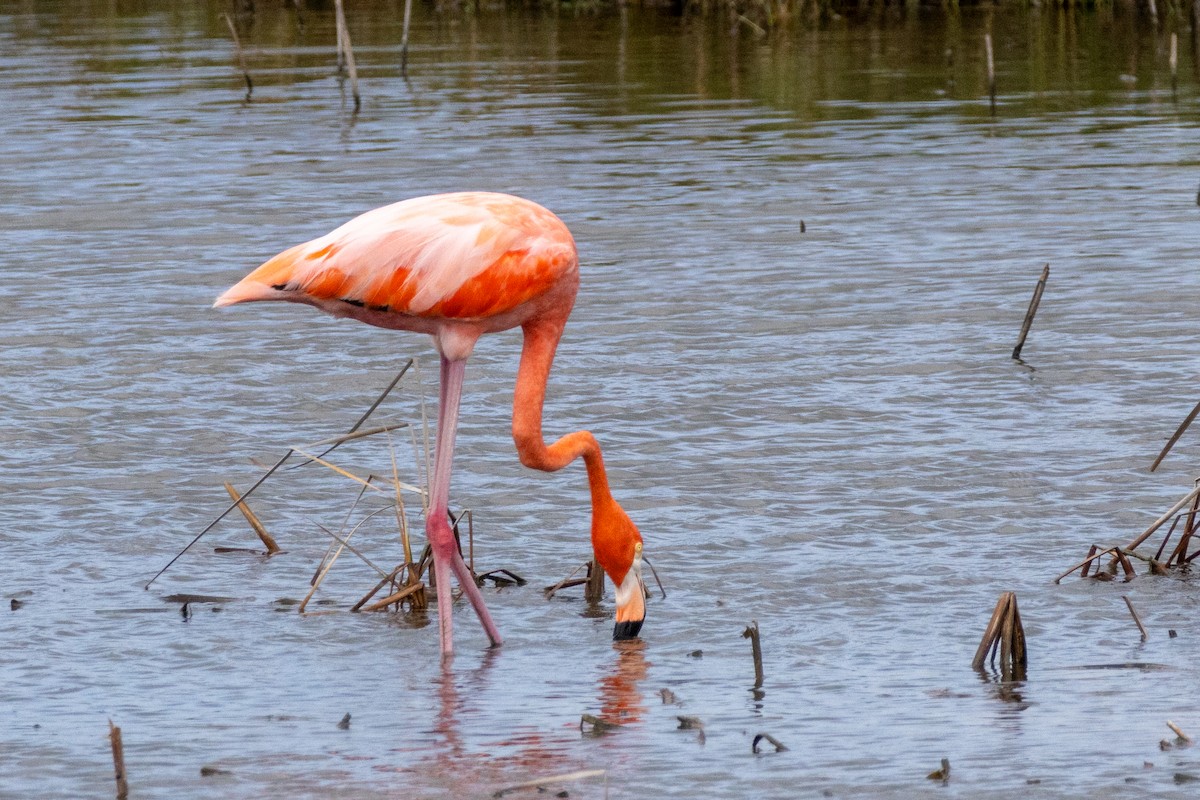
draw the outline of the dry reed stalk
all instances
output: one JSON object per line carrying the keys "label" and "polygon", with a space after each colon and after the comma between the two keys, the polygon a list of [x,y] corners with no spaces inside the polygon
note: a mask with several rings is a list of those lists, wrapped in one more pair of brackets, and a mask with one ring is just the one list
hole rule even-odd
{"label": "dry reed stalk", "polygon": [[389,435],[389,451],[393,472],[393,483],[395,487],[395,497],[393,502],[405,560],[404,566],[409,569],[409,578],[406,583],[415,582],[419,576],[415,573],[406,509],[400,488],[400,483],[396,453]]}
{"label": "dry reed stalk", "polygon": [[752,655],[754,663],[755,673],[755,679],[754,688],[757,689],[762,686],[764,679],[760,638],[758,623],[752,620],[751,624],[745,628],[742,634],[742,638],[750,638],[752,647]]}
{"label": "dry reed stalk", "polygon": [[1024,319],[1018,340],[1011,355],[1014,360],[1020,360],[1020,355],[1037,310],[1049,276],[1049,264],[1046,264],[1036,285]]}
{"label": "dry reed stalk", "polygon": [[408,44],[409,36],[412,0],[405,0],[405,5],[403,18],[402,39],[401,68],[402,77],[406,79],[407,75]]}
{"label": "dry reed stalk", "polygon": [[1120,565],[1125,575],[1126,581],[1133,579],[1136,574],[1126,554],[1119,548],[1114,548],[1115,559]]}
{"label": "dry reed stalk", "polygon": [[1169,53],[1169,65],[1171,73],[1172,89],[1173,99],[1177,99],[1177,65],[1178,61],[1177,54],[1177,32],[1172,32],[1170,36]]}
{"label": "dry reed stalk", "polygon": [[363,605],[370,601],[378,591],[388,584],[394,585],[399,572],[409,565],[403,564],[398,566],[390,573],[383,578],[365,595],[356,603],[350,609],[351,612],[359,612]]}
{"label": "dry reed stalk", "polygon": [[[1155,554],[1154,558],[1152,560],[1156,561],[1160,560],[1163,552],[1166,546],[1169,542],[1180,518],[1176,517]],[[1168,557],[1168,562],[1173,558],[1178,548]]]}
{"label": "dry reed stalk", "polygon": [[345,16],[343,0],[335,0],[335,12],[337,32],[337,40],[339,52],[339,69],[343,62],[348,70],[350,80],[355,113],[359,112],[361,105],[361,101],[358,89],[357,70]]}
{"label": "dry reed stalk", "polygon": [[[336,541],[331,541],[328,545],[326,550],[319,562],[310,581],[310,586],[317,582],[322,570],[325,566],[327,561],[334,552],[336,545]],[[359,492],[354,502],[347,511],[339,530],[344,531],[349,524],[354,512],[362,498],[365,492],[365,488],[360,488]]]}
{"label": "dry reed stalk", "polygon": [[571,578],[585,568],[590,568],[591,562],[585,562],[574,569],[563,579],[554,585],[543,589],[543,594],[547,600],[551,599],[559,590],[588,583],[589,578],[585,578],[574,580]]}
{"label": "dry reed stalk", "polygon": [[[1168,567],[1173,564],[1181,566],[1187,563],[1187,551],[1195,531],[1195,524],[1198,507],[1200,507],[1200,495],[1193,499],[1187,514],[1184,518],[1184,529],[1179,541],[1168,557],[1166,563]],[[1180,518],[1176,517],[1163,542],[1156,554],[1156,559],[1165,547]]]}
{"label": "dry reed stalk", "polygon": [[1140,632],[1142,641],[1147,640],[1148,636],[1146,631],[1132,603],[1128,597],[1122,594],[1122,598],[1126,604],[1128,609]]}
{"label": "dry reed stalk", "polygon": [[996,654],[1000,651],[1000,661],[1001,677],[1004,681],[1024,679],[1027,662],[1026,644],[1015,593],[1011,592],[1003,592],[999,599],[972,662],[973,669],[981,670],[986,662],[990,662],[994,667]]}
{"label": "dry reed stalk", "polygon": [[249,73],[240,40],[233,22],[229,15],[223,13],[222,16],[226,22],[234,42],[235,46],[236,57],[246,85],[246,90],[245,101],[250,102],[253,89],[253,83]]}
{"label": "dry reed stalk", "polygon": [[1152,523],[1142,534],[1137,537],[1128,545],[1124,549],[1128,551],[1134,550],[1148,538],[1160,527],[1200,494],[1200,482],[1191,491],[1186,494],[1167,511]]}
{"label": "dry reed stalk", "polygon": [[1101,550],[1094,543],[1089,549],[1088,556],[1081,562],[1075,565],[1055,578],[1054,583],[1059,583],[1062,579],[1078,569],[1083,568],[1081,576],[1086,578],[1091,564],[1098,559],[1113,552],[1116,548],[1109,548]]}
{"label": "dry reed stalk", "polygon": [[239,509],[249,524],[267,548],[267,555],[272,556],[282,551],[273,538],[266,530],[261,522],[245,502],[231,483],[225,481],[224,486],[232,499],[236,502]]}
{"label": "dry reed stalk", "polygon": [[[317,527],[325,533],[341,546],[348,550],[381,576],[387,577],[390,574],[385,572],[371,561],[360,551],[351,545],[344,539],[318,523]],[[369,514],[351,531],[351,536],[363,524],[369,519],[389,509],[381,508]]]}
{"label": "dry reed stalk", "polygon": [[120,727],[114,725],[109,718],[109,735],[111,746],[116,786],[116,800],[126,800],[128,793],[127,777],[123,751],[123,745]]}
{"label": "dry reed stalk", "polygon": [[[334,553],[320,569],[306,596],[299,606],[298,611],[304,613],[307,604],[324,579],[328,574],[344,549],[349,549],[363,560],[380,574],[384,576],[388,574],[376,566],[364,557],[355,549],[349,545],[348,541],[360,527],[373,517],[389,509],[385,507],[377,510],[367,515],[348,533],[344,539],[318,525],[337,541],[339,545]],[[358,498],[362,497],[361,491]]]}
{"label": "dry reed stalk", "polygon": [[1200,403],[1197,403],[1172,435],[1150,467],[1151,472],[1155,471],[1186,430],[1200,413]]}
{"label": "dry reed stalk", "polygon": [[408,586],[372,604],[361,609],[363,613],[373,612],[385,609],[388,605],[398,604],[405,599],[419,592],[424,592],[425,587],[423,583],[417,583]]}
{"label": "dry reed stalk", "polygon": [[323,452],[318,454],[323,457],[344,442],[358,438],[409,426],[405,423],[384,426],[356,435],[358,430],[374,412],[395,387],[414,363],[414,359],[409,358],[405,365],[378,396],[368,408],[343,436],[307,445],[307,447],[314,447],[331,443],[333,445]]}
{"label": "dry reed stalk", "polygon": [[994,65],[992,41],[990,33],[985,33],[985,51],[991,113],[994,117],[996,110],[996,86]]}
{"label": "dry reed stalk", "polygon": [[208,532],[241,502],[247,498],[292,455],[294,451],[290,450],[264,473],[241,497],[238,501],[234,501],[201,531],[154,576],[148,582],[144,587],[147,591],[153,583]]}

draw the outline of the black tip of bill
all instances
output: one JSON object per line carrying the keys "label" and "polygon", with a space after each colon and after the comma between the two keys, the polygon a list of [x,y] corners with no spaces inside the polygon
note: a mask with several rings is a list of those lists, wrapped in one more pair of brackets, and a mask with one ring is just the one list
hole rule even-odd
{"label": "black tip of bill", "polygon": [[613,641],[619,641],[633,639],[637,638],[643,624],[644,619],[635,621],[617,622],[614,627],[613,636]]}

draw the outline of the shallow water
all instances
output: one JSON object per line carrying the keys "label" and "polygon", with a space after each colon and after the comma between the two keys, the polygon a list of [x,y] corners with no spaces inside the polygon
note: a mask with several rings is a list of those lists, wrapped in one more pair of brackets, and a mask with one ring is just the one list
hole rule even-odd
{"label": "shallow water", "polygon": [[[578,797],[1186,796],[1176,774],[1200,775],[1200,749],[1159,751],[1168,718],[1195,735],[1200,719],[1188,691],[1200,677],[1199,589],[1187,575],[1118,584],[1051,580],[1098,542],[1127,541],[1190,486],[1200,441],[1189,433],[1155,475],[1145,468],[1195,400],[1196,340],[1190,304],[1196,237],[1197,102],[1189,47],[1182,41],[1179,97],[1172,99],[1164,38],[1120,15],[1003,14],[993,19],[1002,96],[990,117],[977,49],[986,18],[887,14],[766,39],[652,15],[416,15],[408,83],[399,78],[399,15],[382,2],[352,16],[364,108],[355,116],[333,75],[331,15],[309,10],[303,23],[273,7],[241,25],[256,90],[246,104],[219,5],[33,3],[0,1],[0,230],[1,587],[24,605],[0,615],[0,796],[104,796],[112,789],[106,720],[122,726],[131,788],[141,797],[477,797],[535,777],[598,769],[606,774],[554,786]],[[145,592],[147,580],[225,507],[224,480],[247,486],[285,450],[347,429],[411,354],[422,364],[377,413],[418,427],[437,372],[428,342],[286,306],[211,311],[213,297],[263,259],[377,204],[465,187],[518,192],[553,208],[574,230],[584,263],[582,291],[555,366],[546,414],[548,434],[589,427],[602,441],[615,490],[641,528],[670,596],[653,600],[641,645],[610,643],[611,600],[590,611],[573,590],[548,603],[539,592],[587,558],[587,496],[581,467],[546,476],[518,465],[508,433],[517,335],[482,341],[469,369],[452,502],[475,510],[476,566],[516,570],[530,585],[485,592],[507,642],[490,652],[468,608],[456,608],[458,654],[447,671],[438,667],[436,629],[425,617],[295,613],[328,541],[317,525],[342,529],[358,487],[313,466],[273,477],[254,505],[288,553],[272,559],[213,553],[213,546],[254,544],[240,519],[223,522]],[[1007,686],[968,667],[996,597],[1017,592],[1031,648],[1028,681]],[[316,596],[316,610],[345,610],[376,581],[372,570],[345,554]],[[1053,273],[1021,365],[1008,358],[1034,282],[1047,261]],[[355,534],[365,555],[388,569],[402,557],[386,515]],[[378,440],[345,446],[339,464],[388,474],[388,444]],[[761,626],[767,681],[756,696],[745,625]],[[608,736],[580,735],[582,713],[625,721]],[[409,435],[394,440],[404,478],[419,482]],[[180,613],[176,592],[232,597]],[[772,733],[788,751],[751,754],[757,732]],[[1133,600],[1151,634],[1142,644],[1120,595]],[[945,788],[924,778],[946,756],[954,769]],[[677,728],[679,714],[701,717],[706,736]]]}

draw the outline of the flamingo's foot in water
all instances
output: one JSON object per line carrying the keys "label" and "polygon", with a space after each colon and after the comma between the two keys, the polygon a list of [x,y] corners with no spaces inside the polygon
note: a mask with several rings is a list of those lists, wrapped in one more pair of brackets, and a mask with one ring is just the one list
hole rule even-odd
{"label": "flamingo's foot in water", "polygon": [[442,657],[450,656],[453,652],[452,629],[452,602],[450,592],[450,576],[452,572],[462,591],[473,607],[492,646],[501,644],[502,640],[472,573],[465,563],[459,551],[450,526],[445,519],[445,515],[433,513],[427,523],[426,531],[433,550],[435,572],[437,579],[438,613]]}

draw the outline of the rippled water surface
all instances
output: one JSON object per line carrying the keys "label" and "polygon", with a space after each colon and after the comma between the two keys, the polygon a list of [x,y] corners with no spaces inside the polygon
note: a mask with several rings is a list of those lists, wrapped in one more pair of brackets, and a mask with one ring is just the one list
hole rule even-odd
{"label": "rippled water surface", "polygon": [[[996,16],[999,108],[989,116],[980,45],[987,18],[897,12],[769,37],[650,14],[416,14],[408,81],[399,77],[399,9],[389,3],[350,13],[364,104],[358,115],[334,75],[331,11],[270,8],[238,21],[255,90],[247,104],[219,4],[59,4],[0,1],[0,440],[0,797],[101,797],[113,790],[107,721],[121,725],[135,797],[478,797],[538,777],[600,769],[605,775],[552,784],[572,797],[1187,797],[1200,749],[1158,750],[1167,718],[1199,734],[1200,590],[1186,574],[1122,584],[1052,579],[1085,554],[1088,543],[1127,541],[1191,485],[1200,439],[1189,433],[1156,474],[1146,466],[1196,399],[1197,106],[1187,29],[1181,29],[1179,93],[1172,99],[1166,34],[1115,15]],[[275,476],[256,496],[255,509],[288,552],[271,560],[212,550],[255,543],[240,519],[225,520],[148,589],[143,585],[226,505],[223,480],[246,487],[287,448],[346,430],[411,355],[420,361],[376,414],[419,427],[437,372],[428,341],[288,307],[208,308],[215,295],[265,258],[387,201],[461,187],[517,192],[556,210],[580,242],[584,283],[552,376],[546,432],[591,428],[602,441],[616,492],[640,526],[669,596],[652,600],[642,645],[611,643],[611,595],[593,610],[571,589],[548,603],[539,592],[589,557],[587,495],[581,466],[548,476],[519,466],[508,433],[518,335],[483,340],[469,368],[452,503],[474,509],[476,567],[512,569],[530,580],[524,588],[484,589],[507,643],[490,652],[468,608],[456,608],[458,656],[442,670],[431,617],[343,613],[377,581],[371,568],[345,553],[314,598],[308,616],[295,612],[333,531],[351,528],[384,500],[370,497],[351,513],[358,485],[314,465]],[[1029,680],[1008,685],[968,667],[994,602],[1006,589],[1018,593],[1030,645]],[[386,513],[357,530],[358,549],[387,570],[403,558]],[[1008,356],[1042,264],[1053,272],[1021,365]],[[359,473],[391,474],[383,439],[345,445],[338,463]],[[757,694],[744,627],[761,626],[766,683]],[[392,439],[402,479],[420,482],[412,436]],[[580,734],[584,713],[624,723],[608,736]],[[773,734],[787,751],[751,754],[758,732]],[[1150,632],[1142,644],[1120,595],[1131,598]],[[225,598],[180,612],[179,592]],[[947,787],[925,779],[944,756],[953,764]],[[701,718],[705,731],[678,730],[678,714]]]}

